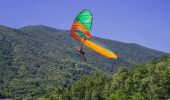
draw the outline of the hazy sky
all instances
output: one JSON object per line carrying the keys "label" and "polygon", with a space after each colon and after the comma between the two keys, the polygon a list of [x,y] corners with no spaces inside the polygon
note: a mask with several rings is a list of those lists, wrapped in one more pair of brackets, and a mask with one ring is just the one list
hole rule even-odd
{"label": "hazy sky", "polygon": [[151,48],[163,51],[170,53],[170,0],[0,0],[0,24],[3,25],[18,28],[29,25],[38,25],[40,24],[60,29],[70,29],[71,25],[73,22],[77,14],[84,9],[88,9],[92,12],[93,16],[93,24],[91,33],[92,35],[104,38],[121,41],[129,43],[135,43]]}

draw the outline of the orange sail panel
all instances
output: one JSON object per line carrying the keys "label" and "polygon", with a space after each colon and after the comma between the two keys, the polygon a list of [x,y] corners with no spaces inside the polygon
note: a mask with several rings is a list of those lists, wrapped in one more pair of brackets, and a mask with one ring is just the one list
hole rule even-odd
{"label": "orange sail panel", "polygon": [[[88,31],[84,25],[80,23],[76,20],[73,24],[71,30],[71,34],[74,38],[75,35],[77,35],[85,39],[92,37],[91,36],[90,32]],[[80,32],[83,34],[78,33]]]}
{"label": "orange sail panel", "polygon": [[104,56],[109,57],[107,58],[112,58],[117,59],[117,55],[111,51],[93,42],[89,40],[85,40],[84,43],[85,45],[96,52],[97,52],[103,55]]}

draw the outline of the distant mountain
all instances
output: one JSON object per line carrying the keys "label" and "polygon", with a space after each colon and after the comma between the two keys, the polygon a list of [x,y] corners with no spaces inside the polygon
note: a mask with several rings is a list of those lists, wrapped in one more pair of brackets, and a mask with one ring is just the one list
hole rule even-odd
{"label": "distant mountain", "polygon": [[93,36],[93,40],[104,44],[110,48],[119,55],[119,58],[116,60],[106,58],[94,52],[87,48],[85,48],[86,52],[88,56],[88,61],[84,62],[78,53],[74,49],[74,47],[79,45],[79,43],[70,37],[68,30],[61,30],[41,25],[36,26],[28,26],[18,29],[2,26],[0,26],[0,98],[7,97],[11,97],[19,99],[26,97],[38,96],[47,92],[51,92],[60,87],[65,86],[80,78],[83,74],[91,74],[96,71],[109,75],[113,74],[121,64],[127,67],[125,68],[130,68],[132,65],[139,64],[146,62],[153,59],[159,59],[162,55],[166,55],[167,53],[151,49],[135,44],[127,43],[94,37]]}

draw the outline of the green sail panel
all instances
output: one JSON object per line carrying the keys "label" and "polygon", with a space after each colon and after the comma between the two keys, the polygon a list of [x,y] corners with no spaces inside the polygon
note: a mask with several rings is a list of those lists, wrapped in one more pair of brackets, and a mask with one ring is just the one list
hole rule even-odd
{"label": "green sail panel", "polygon": [[91,29],[92,23],[92,13],[91,15],[90,11],[86,10],[82,10],[84,11],[80,12],[76,18],[76,20],[77,20],[85,26],[88,31],[92,30]]}

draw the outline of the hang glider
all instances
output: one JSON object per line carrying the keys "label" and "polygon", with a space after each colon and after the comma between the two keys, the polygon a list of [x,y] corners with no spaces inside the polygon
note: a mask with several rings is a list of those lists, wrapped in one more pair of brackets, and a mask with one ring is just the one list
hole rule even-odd
{"label": "hang glider", "polygon": [[70,34],[71,36],[72,37],[77,40],[77,41],[82,43],[82,45],[84,45],[96,52],[106,57],[110,58],[117,59],[117,55],[109,49],[105,48],[107,47],[101,46],[101,45],[94,42],[90,40],[91,36],[90,31],[91,31],[92,23],[92,15],[89,10],[85,10],[87,9],[84,10],[79,13],[74,21],[73,25],[72,25]]}

